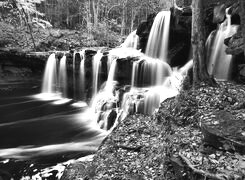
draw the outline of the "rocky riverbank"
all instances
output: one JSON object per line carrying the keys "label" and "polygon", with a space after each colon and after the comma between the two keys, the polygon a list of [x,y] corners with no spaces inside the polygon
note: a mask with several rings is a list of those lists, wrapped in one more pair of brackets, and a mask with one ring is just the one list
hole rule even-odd
{"label": "rocky riverbank", "polygon": [[243,98],[245,95],[245,86],[227,82],[219,82],[217,87],[208,87],[204,85],[196,90],[191,89],[183,91],[177,97],[165,100],[157,112],[152,116],[146,116],[138,114],[130,116],[123,120],[118,125],[102,143],[92,161],[84,162],[78,162],[70,165],[64,172],[62,179],[158,179],[165,179],[169,180],[176,179],[241,179],[245,179],[245,158],[244,154],[245,140],[245,125],[244,121],[245,107]]}

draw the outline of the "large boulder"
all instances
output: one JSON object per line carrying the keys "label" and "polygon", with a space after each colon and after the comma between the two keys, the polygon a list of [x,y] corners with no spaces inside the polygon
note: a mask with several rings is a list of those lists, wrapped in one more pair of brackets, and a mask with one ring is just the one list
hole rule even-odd
{"label": "large boulder", "polygon": [[[204,142],[218,149],[226,150],[234,152],[239,152],[239,153],[244,155],[245,153],[245,126],[243,117],[240,117],[238,114],[234,115],[230,112],[225,110],[221,110],[221,111],[214,112],[213,114],[203,120],[201,124],[202,131],[204,136]],[[232,98],[230,98],[230,101],[232,101]]]}

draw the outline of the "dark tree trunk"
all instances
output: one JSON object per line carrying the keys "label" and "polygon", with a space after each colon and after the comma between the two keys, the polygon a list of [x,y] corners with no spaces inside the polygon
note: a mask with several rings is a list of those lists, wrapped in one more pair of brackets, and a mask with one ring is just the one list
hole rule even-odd
{"label": "dark tree trunk", "polygon": [[205,46],[204,17],[203,18],[204,14],[203,0],[192,0],[192,37],[191,42],[192,40],[193,54],[193,83],[194,87],[195,87],[202,82],[204,82],[210,85],[214,85],[216,84],[213,78],[208,74],[207,69],[205,53]]}
{"label": "dark tree trunk", "polygon": [[239,0],[241,9],[240,15],[241,19],[241,23],[243,35],[243,39],[244,49],[244,57],[245,55],[245,4],[244,0]]}

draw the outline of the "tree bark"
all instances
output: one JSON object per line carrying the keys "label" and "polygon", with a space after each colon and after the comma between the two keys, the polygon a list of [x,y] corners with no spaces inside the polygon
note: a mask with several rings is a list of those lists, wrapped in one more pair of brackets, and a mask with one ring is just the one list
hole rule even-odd
{"label": "tree bark", "polygon": [[205,56],[205,42],[204,21],[204,12],[203,1],[205,0],[192,0],[192,37],[191,42],[192,40],[193,54],[193,83],[194,87],[196,87],[202,82],[206,83],[212,86],[216,84],[213,78],[208,74]]}
{"label": "tree bark", "polygon": [[240,15],[241,19],[241,23],[242,31],[243,35],[242,33],[243,37],[244,51],[244,57],[245,55],[245,4],[244,0],[239,0],[241,9]]}
{"label": "tree bark", "polygon": [[125,35],[125,31],[126,21],[125,17],[127,12],[126,13],[127,0],[126,0],[123,2],[122,11],[122,15],[121,30],[121,36]]}
{"label": "tree bark", "polygon": [[[97,3],[94,1],[92,1],[93,13],[93,18],[94,22],[93,20],[94,24],[94,27],[97,27],[98,25],[98,9],[99,7],[98,6],[99,2]],[[97,4],[97,6],[95,5]]]}

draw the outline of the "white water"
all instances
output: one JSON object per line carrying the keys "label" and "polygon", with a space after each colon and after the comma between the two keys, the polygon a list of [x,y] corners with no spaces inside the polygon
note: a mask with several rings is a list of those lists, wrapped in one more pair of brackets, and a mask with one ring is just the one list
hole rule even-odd
{"label": "white water", "polygon": [[131,32],[126,39],[121,45],[122,48],[130,48],[137,49],[139,38],[137,34],[136,35],[136,30],[132,32]]}
{"label": "white water", "polygon": [[57,77],[57,60],[56,62],[55,54],[51,54],[48,59],[46,65],[44,76],[43,78],[42,91],[43,94],[52,94],[56,93]]}
{"label": "white water", "polygon": [[158,13],[154,21],[150,32],[148,41],[145,54],[150,57],[163,60],[166,62],[167,62],[168,47],[169,35],[170,22],[171,12],[169,11],[163,11],[159,13]]}
{"label": "white water", "polygon": [[137,84],[141,84],[149,86],[157,86],[162,85],[163,82],[166,77],[170,76],[171,72],[172,71],[170,66],[166,63],[164,61],[160,61],[157,59],[150,58],[145,56],[146,57],[142,57],[139,61],[134,62],[133,66],[132,75],[132,87],[137,86]]}
{"label": "white water", "polygon": [[80,53],[81,59],[80,68],[79,75],[81,83],[81,97],[83,101],[85,98],[85,80],[86,82],[85,75],[85,50],[82,50]]}
{"label": "white water", "polygon": [[99,50],[96,55],[93,58],[93,95],[96,95],[98,91],[99,80],[99,76],[101,67],[101,59],[103,56],[103,52],[102,54]]}
{"label": "white water", "polygon": [[214,76],[216,79],[223,80],[229,80],[231,75],[231,71],[232,55],[228,55],[225,51],[227,47],[224,43],[224,40],[229,37],[236,33],[238,26],[231,25],[231,17],[227,12],[226,14],[226,18],[227,18],[219,27],[214,37],[214,41],[212,38],[213,34],[211,33],[207,40],[206,45],[206,46],[209,51],[208,58],[209,56],[208,63],[208,70],[209,74]]}
{"label": "white water", "polygon": [[64,98],[68,97],[67,96],[67,74],[66,57],[65,55],[61,58],[60,62],[59,71],[59,91],[61,92],[61,96]]}

